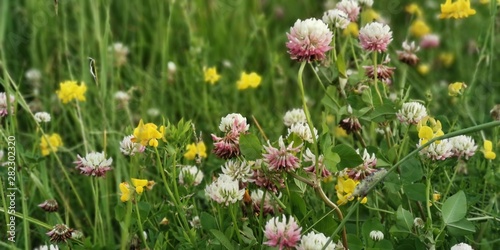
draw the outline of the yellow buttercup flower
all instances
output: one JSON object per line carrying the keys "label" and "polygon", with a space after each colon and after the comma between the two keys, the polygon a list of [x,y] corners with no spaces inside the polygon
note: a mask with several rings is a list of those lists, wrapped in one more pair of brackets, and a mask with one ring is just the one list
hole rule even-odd
{"label": "yellow buttercup flower", "polygon": [[131,181],[134,186],[136,191],[138,194],[142,194],[144,190],[144,187],[147,187],[149,183],[147,179],[139,179],[131,178]]}
{"label": "yellow buttercup flower", "polygon": [[410,33],[414,36],[419,38],[424,36],[430,33],[431,31],[430,27],[427,25],[425,21],[421,19],[416,19],[411,25],[409,29]]}
{"label": "yellow buttercup flower", "polygon": [[130,200],[130,193],[129,184],[127,182],[123,182],[119,184],[119,188],[121,192],[121,196],[120,199],[122,202],[126,202],[126,201]]}
{"label": "yellow buttercup flower", "polygon": [[203,70],[204,72],[204,78],[205,82],[207,82],[213,85],[214,84],[222,77],[217,73],[216,67],[205,68],[205,66]]}
{"label": "yellow buttercup flower", "polygon": [[483,146],[483,151],[482,149],[485,158],[490,160],[494,160],[496,158],[496,154],[497,153],[493,152],[493,146],[491,141],[489,140],[485,140]]}
{"label": "yellow buttercup flower", "polygon": [[[357,185],[359,185],[360,181],[354,180],[350,178],[347,176],[339,176],[337,179],[337,185],[335,185],[335,188],[337,192],[338,201],[337,202],[338,205],[342,205],[346,204],[350,201],[351,201],[355,198],[352,194],[354,191]],[[363,204],[367,202],[367,197],[364,197],[361,201],[362,205]]]}
{"label": "yellow buttercup flower", "polygon": [[56,95],[57,94],[59,99],[65,104],[75,99],[79,101],[85,101],[85,95],[84,95],[87,89],[85,84],[82,81],[81,85],[78,85],[76,81],[65,81],[61,83],[60,84],[60,89],[56,91]]}
{"label": "yellow buttercup flower", "polygon": [[200,142],[196,143],[194,143],[187,145],[187,151],[184,155],[184,158],[191,160],[195,159],[197,155],[201,158],[207,158],[206,147],[203,141]]}
{"label": "yellow buttercup flower", "polygon": [[462,82],[457,82],[449,84],[448,88],[448,92],[449,96],[456,96],[461,95],[463,91],[467,86]]}
{"label": "yellow buttercup flower", "polygon": [[249,88],[249,87],[253,88],[257,88],[260,84],[262,79],[257,73],[253,72],[249,74],[245,73],[247,72],[243,72],[242,71],[241,76],[239,81],[237,81],[237,87],[239,90],[243,90]]}
{"label": "yellow buttercup flower", "polygon": [[59,134],[55,133],[54,133],[49,136],[48,135],[42,136],[40,144],[41,152],[43,156],[48,156],[51,152],[55,152],[54,153],[58,151],[58,147],[61,147],[63,144],[62,140]]}
{"label": "yellow buttercup flower", "polygon": [[348,26],[344,29],[343,34],[343,35],[348,36],[358,37],[359,35],[359,27],[357,23],[353,22],[349,23]]}
{"label": "yellow buttercup flower", "polygon": [[411,4],[410,4],[405,7],[405,11],[409,13],[410,14],[418,16],[416,17],[421,17],[422,15],[422,11],[418,4],[413,3]]}
{"label": "yellow buttercup flower", "polygon": [[134,129],[133,136],[134,136],[133,141],[139,143],[144,146],[150,146],[157,147],[158,145],[158,140],[156,139],[160,139],[163,138],[164,130],[164,126],[161,126],[159,130],[157,130],[158,126],[152,123],[148,123],[144,124],[142,119],[141,119],[138,126]]}
{"label": "yellow buttercup flower", "polygon": [[476,13],[476,11],[470,7],[470,0],[457,0],[453,2],[451,1],[453,0],[446,0],[445,4],[441,4],[441,13],[439,17],[440,18],[442,19],[447,18],[447,19],[452,18],[458,19],[459,18],[465,18],[471,15],[477,14]]}

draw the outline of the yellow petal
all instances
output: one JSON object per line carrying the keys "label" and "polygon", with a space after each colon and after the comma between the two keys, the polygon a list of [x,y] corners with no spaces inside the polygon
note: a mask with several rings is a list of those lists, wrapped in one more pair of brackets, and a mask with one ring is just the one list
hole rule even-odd
{"label": "yellow petal", "polygon": [[420,139],[424,139],[428,140],[432,139],[433,135],[433,131],[430,127],[426,126],[422,126],[419,131],[418,134],[418,135]]}
{"label": "yellow petal", "polygon": [[489,140],[485,140],[484,143],[484,150],[487,151],[492,151],[492,142]]}

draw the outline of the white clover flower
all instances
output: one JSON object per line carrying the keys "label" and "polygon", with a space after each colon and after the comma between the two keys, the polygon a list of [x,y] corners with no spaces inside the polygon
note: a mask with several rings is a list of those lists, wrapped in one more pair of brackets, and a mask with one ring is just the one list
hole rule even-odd
{"label": "white clover flower", "polygon": [[418,228],[423,229],[425,227],[425,223],[422,218],[418,217],[417,216],[414,220],[414,226]]}
{"label": "white clover flower", "polygon": [[[453,145],[448,139],[444,139],[444,140],[434,142],[425,148],[420,151],[420,155],[423,155],[429,159],[434,160],[444,160],[452,156],[453,156],[453,151],[452,153]],[[422,140],[421,138],[418,145],[417,143],[417,147],[419,147],[423,145]]]}
{"label": "white clover flower", "polygon": [[232,177],[233,179],[243,183],[249,182],[251,179],[253,175],[253,170],[251,169],[251,165],[246,161],[228,160],[222,168],[222,172],[227,175]]}
{"label": "white clover flower", "polygon": [[364,5],[368,7],[372,7],[374,0],[358,0],[358,3]]}
{"label": "white clover flower", "polygon": [[39,123],[44,122],[46,123],[51,121],[51,117],[49,113],[45,112],[38,112],[34,114],[34,119]]}
{"label": "white clover flower", "polygon": [[8,109],[7,96],[5,92],[1,92],[0,95],[0,117],[3,117],[9,114],[10,113],[11,115],[14,111],[15,102],[15,98],[13,95],[9,95],[10,111]]}
{"label": "white clover flower", "polygon": [[154,117],[158,116],[160,114],[160,110],[156,108],[151,108],[146,111],[146,112],[149,116]]}
{"label": "white clover flower", "polygon": [[[277,212],[275,211],[280,209],[279,208],[278,204],[274,199],[270,193],[271,192],[266,192],[265,198],[264,196],[264,191],[260,189],[256,190],[252,190],[250,194],[250,195],[254,209],[258,212],[263,211],[265,215],[266,214],[271,213]],[[277,196],[278,200],[282,197],[280,192]],[[261,204],[263,205],[261,209]]]}
{"label": "white clover flower", "polygon": [[58,246],[56,245],[51,244],[49,245],[40,245],[39,247],[32,249],[35,250],[59,250]]}
{"label": "white clover flower", "polygon": [[400,122],[408,125],[411,124],[416,124],[422,119],[427,116],[427,112],[425,106],[417,102],[409,102],[403,104],[401,109],[396,113],[396,115],[400,121]]}
{"label": "white clover flower", "polygon": [[303,109],[299,108],[300,109],[293,109],[289,111],[286,112],[283,118],[284,124],[285,126],[289,127],[296,123],[307,123],[307,119],[305,113]]}
{"label": "white clover flower", "polygon": [[342,0],[341,2],[337,3],[336,8],[337,6],[337,9],[341,10],[347,14],[351,22],[356,22],[356,21],[358,18],[360,12],[360,8],[358,2],[354,0]]}
{"label": "white clover flower", "polygon": [[458,243],[460,244],[455,244],[457,245],[452,246],[450,250],[473,250],[473,248],[469,245],[465,243]]}
{"label": "white clover flower", "polygon": [[74,162],[76,164],[76,168],[81,171],[80,173],[88,176],[103,177],[107,171],[111,170],[111,165],[113,161],[111,157],[106,160],[104,152],[92,152],[83,157],[77,155],[78,160]]}
{"label": "white clover flower", "polygon": [[475,154],[477,147],[473,138],[469,136],[461,135],[459,136],[453,137],[449,139],[453,147],[452,149],[454,156],[461,157],[463,157],[467,160]]}
{"label": "white clover flower", "polygon": [[[180,169],[179,176],[179,183],[184,185],[185,184],[191,184],[188,180],[192,181],[192,185],[195,186],[199,185],[202,181],[204,177],[204,173],[195,166],[185,166]],[[190,179],[185,179],[188,178]]]}
{"label": "white clover flower", "polygon": [[243,199],[243,194],[244,196],[245,190],[243,189],[239,189],[239,183],[230,176],[221,173],[216,181],[212,182],[211,184],[206,186],[205,191],[206,195],[216,202],[220,204],[227,206],[231,203],[235,203]]}
{"label": "white clover flower", "polygon": [[196,216],[194,217],[193,218],[193,219],[189,221],[190,225],[194,228],[197,229],[201,228],[201,221],[199,217],[200,216]]}
{"label": "white clover flower", "polygon": [[361,46],[364,50],[372,52],[375,51],[382,52],[386,52],[388,44],[392,41],[392,31],[388,25],[377,22],[372,22],[367,24],[359,30],[359,38]]}
{"label": "white clover flower", "polygon": [[384,239],[384,235],[383,232],[376,230],[372,230],[374,231],[371,231],[369,235],[371,239],[375,241],[379,241]]}
{"label": "white clover flower", "polygon": [[118,42],[116,43],[115,43],[108,48],[108,52],[109,51],[113,53],[115,58],[115,62],[117,66],[121,66],[127,62],[127,56],[129,52],[129,49],[122,43]]}
{"label": "white clover flower", "polygon": [[247,119],[240,114],[238,113],[231,113],[233,114],[229,114],[221,119],[221,124],[220,122],[219,128],[221,131],[226,133],[231,131],[234,129],[238,131],[240,132],[238,133],[246,132],[249,130],[249,126],[247,123]]}
{"label": "white clover flower", "polygon": [[377,159],[374,153],[371,154],[371,156],[365,148],[362,155],[361,155],[358,148],[357,150],[356,148],[356,153],[361,156],[364,162],[363,161],[363,166],[367,168],[371,168],[376,166],[377,162]]}
{"label": "white clover flower", "polygon": [[118,91],[114,94],[114,98],[119,101],[122,102],[128,102],[130,99],[130,97],[128,93],[124,91]]}
{"label": "white clover flower", "polygon": [[33,68],[31,69],[30,69],[26,72],[25,76],[30,82],[34,83],[38,83],[41,79],[42,76],[40,70]]}
{"label": "white clover flower", "polygon": [[[313,136],[309,127],[306,123],[301,123],[300,121],[299,123],[295,123],[291,125],[292,126],[288,129],[288,133],[287,138],[291,136],[293,132],[294,133],[298,136],[304,141],[311,143],[315,142],[314,141]],[[317,140],[318,138],[318,132],[316,128],[313,128],[314,132],[314,136]]]}
{"label": "white clover flower", "polygon": [[121,142],[120,143],[120,151],[125,155],[129,155],[131,156],[136,154],[137,153],[142,153],[145,149],[146,147],[139,143],[134,142],[131,140],[135,137],[132,135],[128,135],[130,136],[125,136]]}
{"label": "white clover flower", "polygon": [[177,70],[176,64],[174,62],[170,61],[167,64],[167,69],[169,74],[175,74]]}
{"label": "white clover flower", "polygon": [[330,238],[325,236],[323,233],[321,233],[310,232],[306,235],[302,236],[300,243],[300,244],[297,248],[297,250],[319,250],[323,249],[330,250],[334,250],[336,246],[336,244],[332,242],[328,243],[330,244],[324,248],[326,244]]}
{"label": "white clover flower", "polygon": [[326,12],[325,12],[322,18],[323,22],[327,24],[337,28],[344,29],[347,27],[350,22],[350,21],[347,14],[343,11],[338,9],[333,9]]}

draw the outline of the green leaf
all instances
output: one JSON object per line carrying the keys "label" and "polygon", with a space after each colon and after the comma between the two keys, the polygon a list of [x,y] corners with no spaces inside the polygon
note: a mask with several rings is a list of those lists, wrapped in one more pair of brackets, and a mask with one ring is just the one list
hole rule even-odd
{"label": "green leaf", "polygon": [[404,184],[408,184],[421,180],[423,176],[423,172],[421,164],[419,160],[415,158],[411,158],[401,165],[401,179]]}
{"label": "green leaf", "polygon": [[465,194],[462,190],[450,197],[445,201],[442,207],[442,214],[443,220],[448,226],[448,224],[462,220],[465,216],[467,211],[467,203]]}
{"label": "green leaf", "polygon": [[324,106],[332,111],[332,113],[337,114],[338,112],[338,108],[336,103],[329,97],[331,96],[336,97],[334,96],[338,96],[337,89],[335,86],[328,86],[325,94],[321,101],[321,102]]}
{"label": "green leaf", "polygon": [[256,135],[252,134],[241,134],[240,137],[239,141],[241,153],[244,155],[247,160],[256,160],[262,158],[262,146],[259,140]]}
{"label": "green leaf", "polygon": [[117,204],[119,205],[115,206],[115,219],[118,221],[123,221],[125,216],[126,210],[126,204],[125,206],[122,204]]}
{"label": "green leaf", "polygon": [[392,243],[388,240],[384,239],[384,240],[379,241],[375,243],[375,249],[386,250],[392,250],[393,248],[393,247]]}
{"label": "green leaf", "polygon": [[348,78],[346,72],[346,66],[344,60],[342,52],[337,55],[337,60],[336,62],[338,71],[339,71],[340,76],[344,78]]}
{"label": "green leaf", "polygon": [[402,229],[406,230],[409,232],[411,232],[413,225],[414,218],[412,214],[407,210],[406,210],[400,206],[399,206],[397,211],[396,212],[396,225]]}
{"label": "green leaf", "polygon": [[331,150],[326,150],[324,154],[324,162],[325,166],[328,170],[332,172],[336,172],[338,171],[337,166],[341,160],[339,155]]}
{"label": "green leaf", "polygon": [[340,170],[341,169],[348,168],[352,168],[357,166],[363,163],[363,161],[359,154],[357,154],[355,150],[351,147],[347,145],[343,144],[341,144],[336,146],[331,150],[336,153],[340,156],[340,161],[338,165]]}
{"label": "green leaf", "polygon": [[370,119],[375,122],[381,122],[392,119],[395,117],[395,113],[397,112],[395,105],[391,103],[384,103],[383,105],[376,107],[374,111],[370,114]]}
{"label": "green leaf", "polygon": [[141,219],[145,220],[151,209],[151,204],[147,202],[143,201],[141,201],[136,205],[138,205],[139,211],[141,218]]}
{"label": "green leaf", "polygon": [[364,246],[361,240],[354,234],[348,234],[347,237],[349,248],[349,250],[362,250]]}
{"label": "green leaf", "polygon": [[215,229],[217,228],[217,225],[216,220],[212,215],[205,212],[202,212],[200,215],[200,220],[202,228],[206,230]]}
{"label": "green leaf", "polygon": [[421,183],[417,183],[413,184],[407,184],[403,185],[403,190],[410,200],[421,201],[426,201],[426,196],[425,194],[426,188],[425,184]]}
{"label": "green leaf", "polygon": [[227,237],[220,231],[215,229],[211,229],[210,231],[221,244],[227,249],[234,249],[233,245],[232,245]]}
{"label": "green leaf", "polygon": [[475,227],[473,223],[469,221],[465,218],[462,219],[456,222],[453,222],[449,224],[447,224],[447,228],[450,234],[454,236],[463,236],[469,234],[475,233]]}

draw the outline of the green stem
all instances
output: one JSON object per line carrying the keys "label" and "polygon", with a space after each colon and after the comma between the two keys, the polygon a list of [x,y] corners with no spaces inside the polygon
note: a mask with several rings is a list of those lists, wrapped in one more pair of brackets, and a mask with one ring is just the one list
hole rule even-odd
{"label": "green stem", "polygon": [[125,218],[124,225],[122,225],[121,244],[121,245],[120,249],[123,250],[127,249],[127,244],[129,240],[129,232],[130,222],[132,211],[132,203],[131,201],[127,201],[127,208]]}
{"label": "green stem", "polygon": [[236,217],[235,211],[234,207],[239,208],[239,204],[231,204],[231,207],[230,212],[233,223],[233,229],[234,229],[238,239],[238,241],[241,245],[242,244],[242,240]]}
{"label": "green stem", "polygon": [[146,248],[146,249],[150,249],[147,244],[146,239],[144,235],[144,232],[142,223],[139,211],[138,202],[138,200],[135,204],[135,207],[137,219],[139,230],[139,236],[144,244]]}
{"label": "green stem", "polygon": [[380,92],[378,86],[378,65],[377,57],[378,53],[377,52],[373,52],[373,56],[374,72],[374,81],[375,89],[380,100],[381,104],[383,104],[383,100]]}

